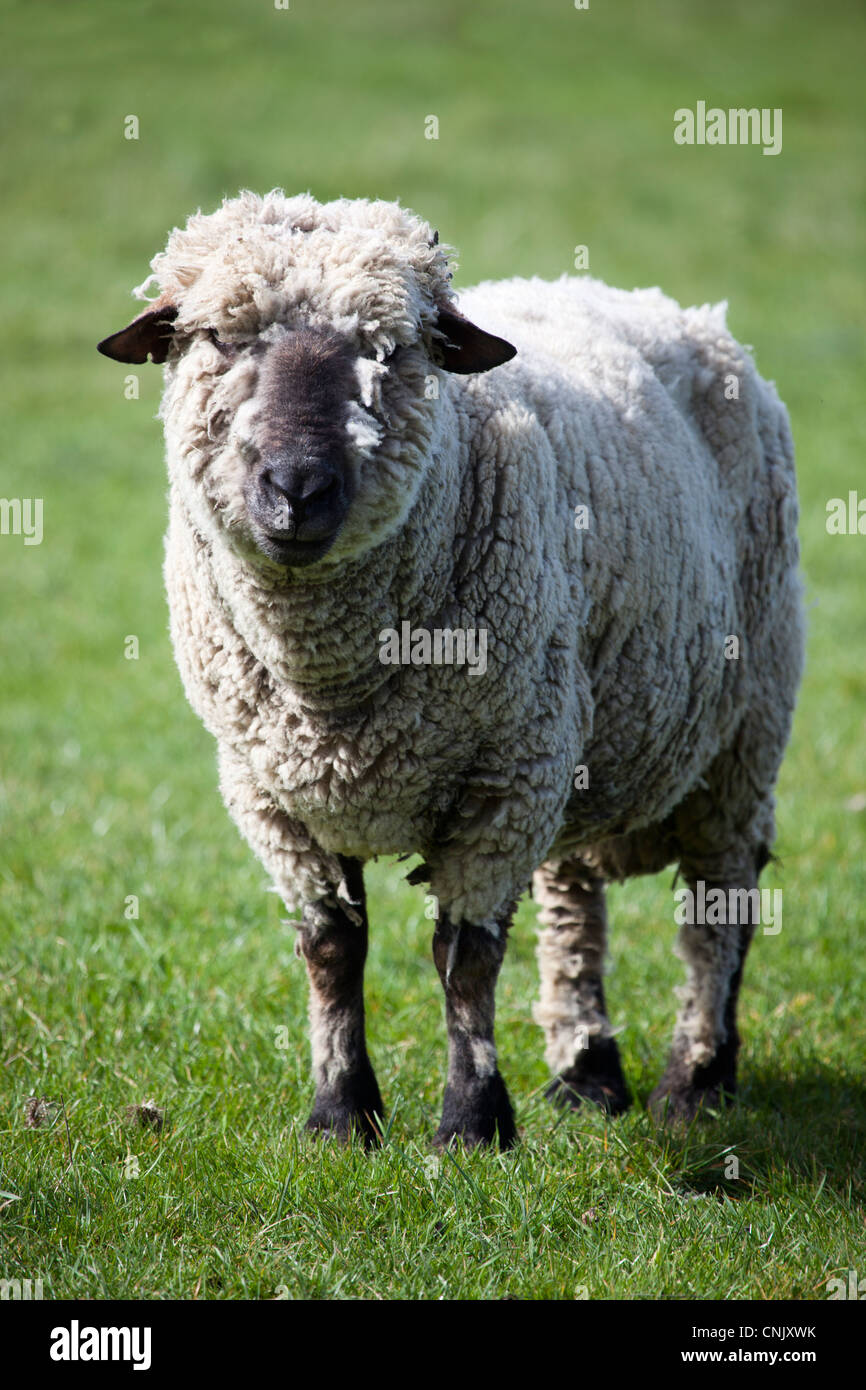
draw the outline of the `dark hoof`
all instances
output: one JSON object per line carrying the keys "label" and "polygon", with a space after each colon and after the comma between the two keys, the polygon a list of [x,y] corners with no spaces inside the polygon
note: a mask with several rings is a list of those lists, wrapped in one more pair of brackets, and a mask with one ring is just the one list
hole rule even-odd
{"label": "dark hoof", "polygon": [[499,1074],[493,1076],[462,1091],[447,1086],[444,1094],[442,1120],[433,1141],[435,1147],[442,1149],[449,1147],[454,1140],[460,1140],[468,1149],[491,1144],[498,1138],[501,1150],[509,1149],[516,1143],[517,1133],[512,1107],[504,1082]]}
{"label": "dark hoof", "polygon": [[578,1060],[571,1068],[555,1077],[545,1092],[545,1097],[557,1106],[578,1109],[585,1100],[593,1103],[612,1116],[621,1114],[629,1108],[631,1101],[622,1071],[617,1045],[612,1038],[591,1041],[589,1047],[581,1052]]}
{"label": "dark hoof", "polygon": [[367,1149],[375,1147],[381,1142],[381,1130],[375,1116],[371,1118],[368,1114],[351,1111],[340,1111],[321,1114],[314,1111],[306,1123],[305,1130],[322,1138],[334,1140],[341,1143],[348,1143],[355,1137],[361,1139]]}
{"label": "dark hoof", "polygon": [[368,1077],[359,1078],[355,1085],[348,1084],[340,1095],[317,1092],[313,1109],[305,1127],[307,1131],[345,1143],[358,1136],[369,1150],[381,1141],[381,1119],[384,1109],[376,1081],[371,1071]]}
{"label": "dark hoof", "polygon": [[631,1101],[624,1086],[615,1086],[605,1079],[586,1077],[579,1079],[571,1079],[567,1073],[555,1078],[545,1091],[545,1098],[560,1108],[578,1109],[586,1101],[593,1103],[612,1116],[620,1115],[630,1107]]}
{"label": "dark hoof", "polygon": [[648,1108],[658,1122],[673,1126],[689,1125],[697,1116],[709,1117],[711,1113],[720,1111],[733,1102],[733,1086],[728,1089],[719,1084],[704,1086],[697,1084],[667,1083],[664,1078],[649,1097]]}
{"label": "dark hoof", "polygon": [[657,1120],[672,1125],[688,1124],[698,1116],[720,1111],[733,1102],[736,1090],[736,1063],[739,1040],[735,1035],[733,1039],[722,1044],[713,1058],[706,1064],[699,1066],[689,1066],[681,1051],[675,1047],[662,1079],[649,1097],[648,1108]]}

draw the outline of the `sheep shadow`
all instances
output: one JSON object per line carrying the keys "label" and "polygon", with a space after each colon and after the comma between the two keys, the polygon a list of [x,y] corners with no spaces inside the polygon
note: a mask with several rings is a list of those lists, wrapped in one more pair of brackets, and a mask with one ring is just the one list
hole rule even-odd
{"label": "sheep shadow", "polygon": [[751,1065],[734,1106],[717,1117],[700,1119],[684,1131],[658,1131],[667,1153],[677,1164],[677,1182],[683,1189],[735,1199],[777,1186],[780,1169],[794,1182],[821,1187],[841,1200],[866,1199],[866,1083],[819,1063],[811,1066],[807,1074],[794,1077],[770,1066]]}

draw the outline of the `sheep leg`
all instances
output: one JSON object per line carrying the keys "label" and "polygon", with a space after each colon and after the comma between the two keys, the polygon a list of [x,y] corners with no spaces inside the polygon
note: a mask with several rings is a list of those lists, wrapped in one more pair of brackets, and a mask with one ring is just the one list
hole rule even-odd
{"label": "sheep leg", "polygon": [[335,894],[305,911],[299,934],[299,949],[306,963],[310,987],[309,1010],[316,1095],[307,1128],[345,1139],[356,1131],[368,1146],[377,1142],[383,1108],[380,1091],[366,1051],[363,988],[363,972],[367,952],[368,930],[362,865],[359,860],[339,858],[349,902]]}
{"label": "sheep leg", "polygon": [[500,1148],[510,1148],[517,1138],[511,1102],[498,1068],[494,1035],[495,987],[505,950],[507,923],[496,932],[463,922],[455,924],[445,915],[441,916],[433,938],[433,956],[445,993],[448,1040],[448,1070],[441,1122],[433,1143],[442,1148],[458,1137],[469,1147],[492,1143],[498,1133]]}
{"label": "sheep leg", "polygon": [[612,1114],[622,1113],[630,1103],[616,1042],[612,1035],[606,1011],[602,975],[607,933],[605,883],[576,861],[544,864],[533,876],[533,892],[540,909],[538,916],[544,929],[540,932],[537,953],[541,982],[540,996],[533,1015],[546,1033],[546,1059],[554,1077],[545,1095],[556,1104],[576,1108],[587,1099]]}
{"label": "sheep leg", "polygon": [[682,925],[675,950],[686,965],[687,979],[675,1028],[671,1052],[664,1075],[650,1097],[649,1107],[658,1117],[675,1122],[692,1120],[702,1108],[716,1109],[730,1102],[736,1090],[736,1069],[740,1040],[736,1024],[736,1008],[745,959],[755,928],[748,900],[732,899],[730,890],[757,890],[758,870],[750,867],[739,875],[717,877],[714,881],[689,871],[687,885],[696,896],[698,880],[703,878],[705,894],[709,895],[712,889],[723,889],[726,904],[734,903],[727,923]]}

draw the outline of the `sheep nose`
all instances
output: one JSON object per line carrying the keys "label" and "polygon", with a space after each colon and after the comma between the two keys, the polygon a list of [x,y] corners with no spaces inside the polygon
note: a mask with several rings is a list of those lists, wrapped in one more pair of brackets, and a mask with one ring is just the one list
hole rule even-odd
{"label": "sheep nose", "polygon": [[340,475],[325,463],[296,462],[278,458],[266,462],[260,479],[259,506],[264,528],[270,535],[291,541],[317,541],[331,535],[341,521],[344,510],[343,488]]}
{"label": "sheep nose", "polygon": [[331,497],[337,490],[339,480],[331,473],[273,466],[264,468],[263,481],[266,488],[276,495],[279,502],[301,515],[308,509],[314,508]]}

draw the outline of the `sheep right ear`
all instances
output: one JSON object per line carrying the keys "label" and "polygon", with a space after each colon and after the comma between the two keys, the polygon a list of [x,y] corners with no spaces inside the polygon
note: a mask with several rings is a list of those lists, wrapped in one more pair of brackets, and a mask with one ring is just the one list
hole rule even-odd
{"label": "sheep right ear", "polygon": [[434,353],[440,366],[446,370],[458,374],[468,374],[485,372],[508,361],[516,355],[517,349],[506,340],[482,330],[452,307],[440,306],[438,313],[437,328],[445,335],[444,339],[437,340],[434,346]]}
{"label": "sheep right ear", "polygon": [[173,331],[172,325],[178,314],[178,309],[174,304],[156,302],[155,306],[140,315],[124,328],[98,343],[98,351],[116,361],[132,364],[145,364],[149,355],[154,364],[162,364],[166,360]]}

